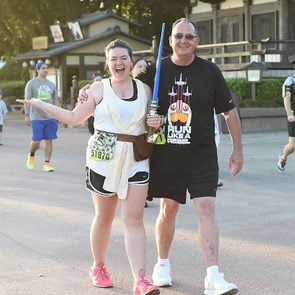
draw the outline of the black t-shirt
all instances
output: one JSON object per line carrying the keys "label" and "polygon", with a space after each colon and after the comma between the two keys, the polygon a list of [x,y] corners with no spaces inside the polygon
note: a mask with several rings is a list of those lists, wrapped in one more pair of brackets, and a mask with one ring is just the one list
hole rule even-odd
{"label": "black t-shirt", "polygon": [[294,112],[295,110],[295,77],[293,76],[289,76],[285,81],[283,85],[283,92],[282,96],[285,97],[285,92],[288,91],[291,93],[290,104],[291,104],[291,108]]}
{"label": "black t-shirt", "polygon": [[[235,107],[232,97],[221,72],[215,64],[195,56],[194,60],[189,66],[178,66],[174,64],[170,56],[162,59],[158,97],[159,97],[158,106],[158,114],[167,116],[165,131],[166,139],[168,144],[178,145],[197,144],[214,144],[214,109],[217,114],[231,110]],[[147,67],[146,72],[139,75],[138,78],[148,85],[153,89],[155,70],[155,64]]]}

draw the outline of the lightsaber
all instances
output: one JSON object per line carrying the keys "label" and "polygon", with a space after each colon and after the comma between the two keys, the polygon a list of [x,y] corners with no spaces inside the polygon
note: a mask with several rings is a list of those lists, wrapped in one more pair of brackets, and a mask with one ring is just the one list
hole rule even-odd
{"label": "lightsaber", "polygon": [[[152,100],[149,109],[149,115],[153,115],[157,114],[158,102],[158,96],[159,86],[161,67],[162,55],[164,39],[165,29],[165,23],[162,23],[162,26],[160,40],[156,65],[156,70],[155,74],[153,91]],[[154,139],[154,129],[151,127],[148,128],[147,142],[152,143],[153,143]]]}

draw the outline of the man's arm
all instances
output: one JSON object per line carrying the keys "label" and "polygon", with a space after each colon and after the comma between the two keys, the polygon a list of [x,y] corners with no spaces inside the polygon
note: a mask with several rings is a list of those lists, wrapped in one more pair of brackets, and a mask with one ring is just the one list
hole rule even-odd
{"label": "man's arm", "polygon": [[232,140],[233,148],[229,163],[229,169],[231,173],[233,176],[237,174],[241,171],[243,165],[244,159],[243,160],[242,138],[241,125],[237,110],[236,108],[235,108],[231,110],[223,113],[229,132]]}
{"label": "man's arm", "polygon": [[57,96],[55,96],[54,101],[54,105],[59,106],[57,107],[61,107],[61,101],[59,97]]}
{"label": "man's arm", "polygon": [[[28,105],[24,105],[24,109],[26,117],[27,116],[29,116],[29,114],[30,106]],[[26,100],[30,100],[31,98],[27,96],[25,96],[24,99]]]}
{"label": "man's arm", "polygon": [[38,108],[46,112],[50,115],[55,118],[59,121],[69,125],[74,126],[80,124],[88,118],[93,112],[95,104],[94,98],[91,95],[88,100],[82,104],[78,104],[72,111],[61,108],[53,104],[34,98],[27,100],[18,99],[15,101],[25,104]]}
{"label": "man's arm", "polygon": [[[24,121],[26,125],[30,126],[31,122],[30,113],[30,105],[24,104],[24,108],[25,116]],[[29,100],[32,99],[27,96],[25,96],[24,100]]]}
{"label": "man's arm", "polygon": [[[25,121],[27,125],[30,125],[30,105],[24,104],[25,117],[24,121]],[[30,86],[29,82],[28,82],[25,88],[25,92],[24,99],[26,100],[30,100],[31,98],[32,97],[28,94],[32,91],[30,91]]]}
{"label": "man's arm", "polygon": [[59,107],[63,106],[61,104],[61,100],[59,96],[58,97],[58,92],[56,87],[54,83],[53,86],[53,95],[52,93],[53,97],[53,104]]}

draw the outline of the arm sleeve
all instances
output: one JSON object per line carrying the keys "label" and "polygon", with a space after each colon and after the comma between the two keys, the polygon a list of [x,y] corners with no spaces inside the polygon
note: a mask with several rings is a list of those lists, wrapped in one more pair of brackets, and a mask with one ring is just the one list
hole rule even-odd
{"label": "arm sleeve", "polygon": [[235,104],[231,94],[229,90],[225,80],[221,72],[217,66],[216,67],[215,65],[216,69],[214,73],[215,89],[215,108],[216,114],[229,111],[234,108],[235,108]]}
{"label": "arm sleeve", "polygon": [[5,102],[4,101],[3,107],[4,105],[4,114],[7,114],[8,112],[7,106]]}
{"label": "arm sleeve", "polygon": [[295,81],[294,81],[295,79],[292,77],[288,77],[284,82],[282,88],[282,97],[284,98],[286,94],[287,91],[292,93],[292,92],[294,88]]}

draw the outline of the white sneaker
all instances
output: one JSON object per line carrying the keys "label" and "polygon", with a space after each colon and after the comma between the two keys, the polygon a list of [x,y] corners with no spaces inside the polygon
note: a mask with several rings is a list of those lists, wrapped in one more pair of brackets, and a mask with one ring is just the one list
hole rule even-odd
{"label": "white sneaker", "polygon": [[228,282],[224,280],[224,275],[223,273],[219,273],[219,274],[214,276],[210,281],[206,275],[205,282],[205,287],[204,294],[207,295],[229,295],[236,294],[238,293],[238,289],[236,285],[232,283],[228,283]]}
{"label": "white sneaker", "polygon": [[170,264],[169,263],[165,264],[161,264],[158,262],[154,267],[152,277],[153,283],[154,285],[159,287],[168,286],[172,286],[172,280],[171,275]]}

